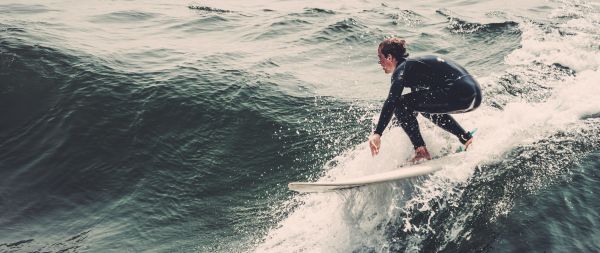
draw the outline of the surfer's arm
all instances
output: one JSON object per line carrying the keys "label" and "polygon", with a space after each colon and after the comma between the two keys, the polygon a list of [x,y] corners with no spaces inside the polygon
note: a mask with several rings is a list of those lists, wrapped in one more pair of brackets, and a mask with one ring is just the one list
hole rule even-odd
{"label": "surfer's arm", "polygon": [[380,114],[377,126],[373,134],[377,134],[381,136],[384,130],[389,123],[393,115],[396,106],[400,99],[403,90],[404,84],[403,78],[401,77],[396,78],[392,84],[387,98],[384,103],[383,107]]}

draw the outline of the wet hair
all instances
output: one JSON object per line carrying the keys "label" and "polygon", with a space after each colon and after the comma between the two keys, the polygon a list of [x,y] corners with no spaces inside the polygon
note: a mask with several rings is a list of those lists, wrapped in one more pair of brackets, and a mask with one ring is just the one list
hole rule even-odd
{"label": "wet hair", "polygon": [[409,55],[406,51],[406,41],[402,39],[396,38],[389,38],[382,41],[379,45],[379,50],[380,48],[382,54],[386,57],[390,54],[397,60],[408,57]]}

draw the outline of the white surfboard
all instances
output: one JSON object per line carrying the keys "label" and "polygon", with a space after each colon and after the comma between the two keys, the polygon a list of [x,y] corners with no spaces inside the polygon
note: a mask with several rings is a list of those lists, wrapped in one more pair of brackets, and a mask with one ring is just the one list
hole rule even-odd
{"label": "white surfboard", "polygon": [[420,164],[401,167],[392,171],[369,175],[356,178],[330,182],[292,182],[288,184],[288,189],[299,192],[322,192],[354,188],[368,185],[377,184],[429,174],[445,168],[451,166],[461,160],[464,153],[463,152],[424,162]]}

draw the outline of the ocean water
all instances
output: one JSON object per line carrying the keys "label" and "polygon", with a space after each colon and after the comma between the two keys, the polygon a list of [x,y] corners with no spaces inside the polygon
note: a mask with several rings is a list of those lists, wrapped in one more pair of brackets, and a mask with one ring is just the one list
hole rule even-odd
{"label": "ocean water", "polygon": [[[564,0],[501,1],[437,0],[402,2],[355,0],[323,3],[291,0],[167,2],[145,1],[0,1],[0,19],[0,252],[600,252],[600,95],[600,3],[596,1]],[[397,126],[386,130],[379,157],[371,158],[366,141],[389,88],[389,78],[377,63],[376,49],[381,40],[394,35],[408,40],[410,55],[439,54],[461,63],[480,82],[485,96],[481,108],[455,118],[467,129],[479,128],[475,144],[459,166],[425,176],[397,182],[326,194],[299,194],[287,190],[288,181],[333,180],[396,169],[413,154],[407,137]],[[459,146],[458,140],[420,118],[422,132],[432,155],[442,156]]]}

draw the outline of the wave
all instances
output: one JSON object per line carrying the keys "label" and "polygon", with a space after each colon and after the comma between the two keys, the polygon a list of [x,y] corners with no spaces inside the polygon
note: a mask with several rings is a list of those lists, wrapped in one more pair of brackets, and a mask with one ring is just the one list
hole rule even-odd
{"label": "wave", "polygon": [[302,37],[306,36],[307,31],[314,30],[314,24],[323,22],[323,19],[336,14],[334,11],[320,8],[304,8],[303,12],[298,12],[286,14],[284,16],[276,17],[274,21],[271,21],[270,26],[267,26],[259,32],[251,32],[243,36],[246,38],[252,40],[257,40],[279,38],[283,38],[292,34],[298,34],[298,37]]}
{"label": "wave", "polygon": [[138,22],[147,21],[156,18],[161,15],[156,13],[137,11],[131,10],[129,11],[118,11],[105,14],[98,15],[90,17],[89,20],[96,23],[105,23]]}
{"label": "wave", "polygon": [[371,31],[365,23],[353,18],[346,18],[346,19],[333,23],[311,35],[310,37],[301,39],[312,44],[324,42],[333,42],[337,44],[342,43],[371,43],[371,40],[375,37],[375,33]]}
{"label": "wave", "polygon": [[275,22],[271,24],[272,27],[276,27],[280,26],[284,27],[301,25],[308,25],[313,24],[310,22],[305,20],[299,19],[291,19],[287,20],[284,20]]}
{"label": "wave", "polygon": [[310,17],[324,17],[336,14],[336,12],[332,10],[320,8],[304,8],[304,11],[300,13],[290,13],[289,16]]}
{"label": "wave", "polygon": [[415,26],[415,25],[423,23],[423,21],[424,17],[417,13],[417,12],[409,10],[400,10],[399,12],[391,14],[388,14],[388,17],[393,20],[393,25],[397,25],[401,23],[406,24],[410,26]]}
{"label": "wave", "polygon": [[[386,224],[387,241],[390,242],[390,251],[397,252],[418,250],[424,252],[442,251],[461,252],[470,252],[488,250],[494,245],[497,237],[506,232],[501,223],[495,222],[509,214],[515,203],[556,182],[572,178],[569,170],[576,167],[581,158],[600,149],[600,138],[588,138],[600,134],[599,120],[582,120],[552,135],[530,144],[514,148],[499,161],[479,166],[469,181],[464,184],[450,186],[458,190],[424,202],[407,202],[402,211]],[[433,194],[430,192],[421,192],[417,189],[418,194]]]}
{"label": "wave", "polygon": [[485,103],[495,108],[502,109],[509,103],[516,99],[530,103],[535,103],[544,102],[552,96],[554,89],[561,86],[566,81],[575,76],[576,72],[567,67],[556,64],[549,66],[535,61],[533,64],[512,68],[509,73],[505,73],[498,77],[495,85],[485,90],[488,98]]}
{"label": "wave", "polygon": [[297,18],[281,17],[276,21],[270,24],[270,26],[265,29],[267,31],[254,32],[244,35],[244,37],[253,40],[257,40],[277,38],[281,38],[287,35],[294,33],[302,32],[311,27],[313,23],[309,21],[303,19]]}
{"label": "wave", "polygon": [[9,135],[14,130],[21,127],[22,124],[33,119],[40,113],[52,107],[56,102],[58,93],[61,87],[61,82],[63,77],[56,74],[66,72],[71,61],[76,60],[73,56],[62,53],[52,48],[39,45],[23,45],[24,41],[17,39],[3,39],[0,43],[0,75],[4,79],[0,88],[0,108],[3,108],[4,120],[0,124],[0,129],[2,129],[3,136]]}
{"label": "wave", "polygon": [[233,28],[236,25],[229,21],[236,20],[231,17],[226,17],[219,15],[212,15],[210,16],[202,17],[195,20],[189,21],[184,23],[171,26],[167,29],[171,30],[175,30],[182,31],[188,33],[204,32],[213,31],[217,29]]}
{"label": "wave", "polygon": [[323,30],[323,33],[327,34],[344,33],[352,32],[366,28],[366,25],[353,18],[348,18],[330,25]]}
{"label": "wave", "polygon": [[[109,76],[119,81],[122,76],[118,73],[93,74],[104,69],[92,59],[64,53],[59,50],[38,45],[30,46],[25,41],[18,41],[1,45],[3,50],[14,57],[14,61],[4,74],[7,81],[2,84],[2,108],[9,108],[0,138],[1,159],[7,169],[2,171],[3,185],[7,186],[5,193],[14,196],[3,209],[6,215],[35,213],[39,210],[57,208],[63,200],[47,201],[47,196],[61,196],[76,202],[87,202],[86,198],[74,193],[83,194],[97,191],[103,187],[103,182],[110,182],[113,178],[109,179],[101,174],[111,170],[108,165],[118,159],[109,147],[96,146],[104,141],[99,137],[114,133],[117,144],[120,139],[119,129],[112,125],[121,115],[117,114],[112,118],[106,114],[110,112],[106,106],[111,104],[111,100],[119,100],[119,94],[107,83],[103,83]],[[18,196],[27,196],[32,192],[38,193],[35,198],[25,197],[19,200]],[[86,190],[79,189],[81,184],[87,184]],[[29,215],[16,215],[22,218]],[[15,222],[8,219],[3,222]],[[58,183],[62,187],[54,187]]]}
{"label": "wave", "polygon": [[[133,237],[145,237],[147,232],[142,227],[160,223],[178,227],[187,214],[208,212],[205,205],[188,205],[200,199],[226,213],[227,207],[218,206],[224,199],[247,194],[259,195],[291,168],[310,169],[315,160],[328,159],[331,153],[324,153],[301,160],[292,160],[304,156],[307,148],[317,149],[317,145],[333,145],[324,142],[342,134],[344,125],[330,124],[321,116],[336,110],[341,115],[348,115],[346,104],[333,101],[316,104],[314,97],[294,97],[279,88],[277,82],[290,81],[289,77],[230,68],[222,61],[237,58],[238,54],[214,55],[170,69],[153,72],[129,72],[109,66],[104,59],[83,54],[67,54],[58,49],[29,45],[35,43],[22,41],[7,43],[3,41],[1,52],[14,58],[2,74],[11,82],[2,82],[2,107],[20,111],[21,121],[8,120],[0,137],[0,160],[5,168],[0,173],[3,189],[1,210],[3,214],[2,227],[10,229],[29,222],[28,217],[34,216],[51,224],[56,217],[72,230],[61,232],[57,237],[69,238],[84,230],[93,234],[105,228],[113,232],[104,239],[110,241]],[[41,103],[35,112],[11,99],[21,93],[28,103]],[[44,241],[33,237],[31,242],[19,244],[28,248],[43,247]],[[30,240],[25,229],[19,229],[24,233],[12,235],[13,241]],[[144,219],[132,221],[131,211],[144,209]],[[169,196],[178,196],[178,202],[156,207],[155,203],[163,203]],[[249,192],[246,186],[255,184],[258,179],[265,181]],[[322,122],[313,129],[304,128],[304,123]],[[330,152],[343,148],[353,142],[337,144]],[[35,93],[36,85],[44,85],[44,90]],[[51,233],[53,226],[48,224],[46,233]],[[21,247],[9,242],[11,249]]]}
{"label": "wave", "polygon": [[474,22],[470,22],[462,19],[452,12],[444,9],[440,9],[435,12],[445,17],[448,19],[449,23],[447,27],[451,32],[461,34],[466,33],[470,34],[475,33],[479,33],[502,32],[506,30],[515,30],[519,23],[512,21],[507,21],[496,23],[490,23],[482,24]]}
{"label": "wave", "polygon": [[220,13],[229,13],[233,11],[229,10],[228,10],[211,7],[205,6],[193,5],[189,5],[188,7],[189,9],[202,11]]}
{"label": "wave", "polygon": [[25,14],[37,14],[50,12],[54,11],[58,11],[56,10],[50,9],[50,8],[44,5],[38,4],[30,4],[32,5],[24,4],[0,4],[0,12],[8,13]]}
{"label": "wave", "polygon": [[182,31],[187,33],[210,32],[219,32],[224,30],[240,28],[240,22],[244,23],[244,21],[255,16],[255,14],[251,14],[244,12],[227,10],[202,6],[189,6],[190,9],[197,10],[198,18],[187,21],[183,23],[179,23],[168,27],[168,29]]}

